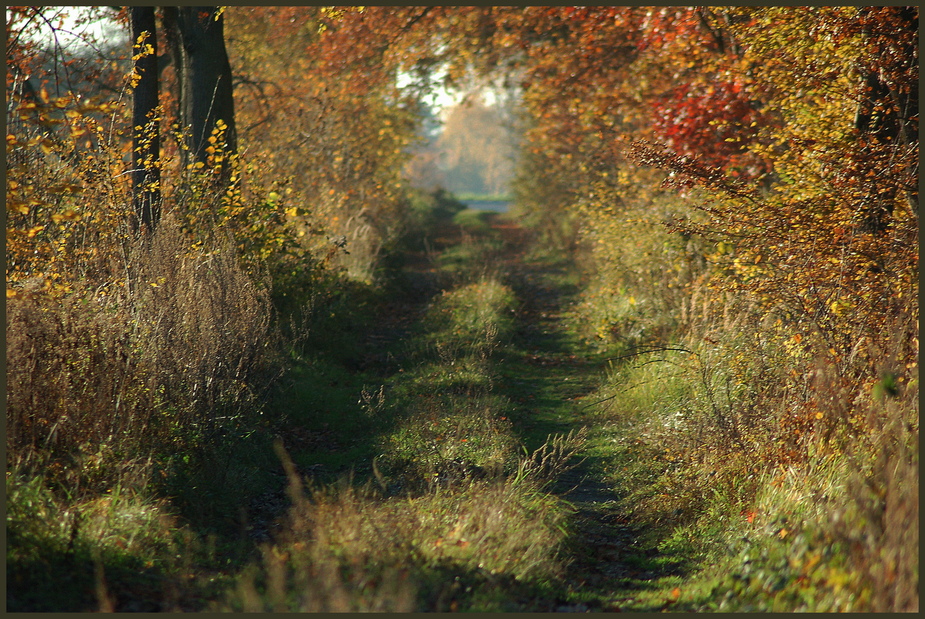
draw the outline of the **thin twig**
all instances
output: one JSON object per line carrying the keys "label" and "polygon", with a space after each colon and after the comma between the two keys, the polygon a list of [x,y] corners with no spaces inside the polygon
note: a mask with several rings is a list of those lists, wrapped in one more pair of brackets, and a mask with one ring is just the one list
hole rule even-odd
{"label": "thin twig", "polygon": [[607,361],[616,361],[651,353],[671,351],[676,352],[682,352],[690,354],[698,354],[686,348],[678,347],[655,347],[647,349],[633,352],[629,354],[607,359]]}

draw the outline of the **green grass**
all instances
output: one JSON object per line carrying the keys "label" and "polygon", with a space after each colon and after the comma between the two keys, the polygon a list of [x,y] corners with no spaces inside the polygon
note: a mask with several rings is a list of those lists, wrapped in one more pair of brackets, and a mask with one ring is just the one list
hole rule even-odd
{"label": "green grass", "polygon": [[462,192],[464,193],[455,194],[456,199],[464,202],[471,201],[496,201],[503,202],[512,200],[512,196],[508,194],[479,194]]}
{"label": "green grass", "polygon": [[[711,407],[699,356],[676,352],[632,356],[624,341],[590,341],[578,295],[586,283],[570,257],[543,246],[518,248],[482,219],[453,244],[429,252],[433,264],[401,272],[380,288],[352,283],[340,291],[318,290],[289,359],[288,369],[253,424],[229,429],[222,441],[194,456],[151,464],[156,482],[141,490],[115,485],[106,494],[54,495],[43,478],[15,468],[7,477],[9,610],[35,610],[430,611],[545,612],[558,609],[638,611],[840,611],[861,608],[908,608],[918,565],[901,551],[917,545],[917,473],[907,464],[918,457],[903,425],[854,453],[824,451],[808,467],[752,473],[748,453],[737,452],[710,433]],[[564,500],[556,483],[576,462],[583,459],[568,484],[586,474],[600,489],[598,499]],[[908,404],[883,396],[876,413],[918,429]],[[258,518],[280,520],[272,539],[259,544],[249,533]],[[734,412],[737,394],[729,392],[721,410]],[[260,507],[264,495],[275,497],[276,507]],[[721,367],[709,379],[722,382]]]}
{"label": "green grass", "polygon": [[504,247],[503,242],[490,234],[483,236],[464,236],[460,242],[450,246],[440,252],[436,259],[436,263],[440,270],[451,276],[459,283],[466,283],[479,278],[491,272],[492,264],[496,262]]}
{"label": "green grass", "polygon": [[454,215],[452,222],[468,233],[473,234],[484,233],[490,230],[490,219],[492,215],[489,211],[468,208]]}
{"label": "green grass", "polygon": [[175,515],[165,501],[152,499],[117,488],[101,497],[68,503],[50,494],[41,477],[31,477],[14,470],[7,473],[7,547],[8,611],[72,611],[93,612],[106,607],[140,611],[202,610],[204,596],[214,595],[229,582],[222,570],[222,561],[215,547],[199,543],[194,532],[178,523]]}

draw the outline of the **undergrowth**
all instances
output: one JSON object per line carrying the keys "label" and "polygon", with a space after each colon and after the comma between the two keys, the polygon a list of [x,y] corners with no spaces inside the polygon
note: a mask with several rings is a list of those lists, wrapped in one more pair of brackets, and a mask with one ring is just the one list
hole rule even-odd
{"label": "undergrowth", "polygon": [[[695,255],[705,250],[689,241],[686,250],[656,226],[645,228],[597,230],[596,260],[605,263],[576,312],[586,320],[585,336],[613,355],[612,368],[592,416],[599,429],[598,449],[610,454],[609,479],[625,491],[624,505],[664,551],[684,554],[694,571],[686,581],[666,580],[663,587],[678,587],[675,609],[726,611],[907,611],[917,608],[918,558],[908,550],[917,546],[918,380],[914,352],[917,348],[914,303],[894,314],[848,349],[809,344],[778,314],[765,312],[747,293],[716,290],[713,267]],[[621,250],[625,243],[651,248],[643,256]],[[655,265],[676,265],[673,273]]]}

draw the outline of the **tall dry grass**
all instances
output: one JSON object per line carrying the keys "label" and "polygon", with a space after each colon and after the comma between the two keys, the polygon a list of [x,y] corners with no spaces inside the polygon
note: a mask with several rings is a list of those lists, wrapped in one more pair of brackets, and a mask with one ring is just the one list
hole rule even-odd
{"label": "tall dry grass", "polygon": [[7,301],[7,443],[9,464],[44,468],[54,479],[80,478],[84,488],[110,484],[129,471],[140,481],[154,456],[195,448],[200,442],[210,440],[257,404],[259,393],[274,365],[267,286],[256,282],[239,267],[233,249],[219,243],[192,248],[171,216],[167,216],[150,239],[136,239],[126,248],[125,279],[59,296],[27,292]]}
{"label": "tall dry grass", "polygon": [[250,612],[412,612],[495,608],[490,604],[509,598],[511,586],[561,576],[565,564],[560,549],[566,535],[565,522],[570,509],[557,498],[542,491],[542,487],[566,468],[584,436],[556,437],[536,452],[521,458],[517,476],[461,481],[412,496],[387,496],[371,485],[358,487],[346,479],[333,486],[306,489],[287,454],[278,449],[288,473],[291,504],[282,533],[274,543],[263,546],[260,560],[245,571],[220,609]]}

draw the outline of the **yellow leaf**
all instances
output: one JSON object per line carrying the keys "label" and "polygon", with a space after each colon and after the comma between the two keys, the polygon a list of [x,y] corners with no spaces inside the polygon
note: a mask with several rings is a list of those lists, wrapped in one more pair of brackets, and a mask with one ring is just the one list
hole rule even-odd
{"label": "yellow leaf", "polygon": [[67,209],[64,213],[60,214],[56,214],[51,217],[54,223],[59,223],[63,221],[79,220],[80,218],[78,213],[71,209]]}
{"label": "yellow leaf", "polygon": [[28,204],[24,202],[18,201],[8,201],[7,208],[16,212],[23,214],[28,214],[30,210]]}

